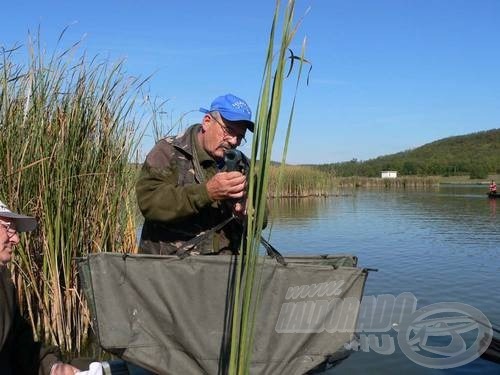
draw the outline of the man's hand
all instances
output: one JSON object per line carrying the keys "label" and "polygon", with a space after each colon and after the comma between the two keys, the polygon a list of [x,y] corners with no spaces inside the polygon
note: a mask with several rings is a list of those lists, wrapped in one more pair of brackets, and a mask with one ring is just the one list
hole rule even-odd
{"label": "man's hand", "polygon": [[213,200],[222,200],[234,198],[242,198],[245,192],[246,178],[242,173],[234,171],[235,172],[222,172],[218,173],[208,180],[206,185],[209,197]]}
{"label": "man's hand", "polygon": [[51,370],[50,375],[72,375],[76,374],[81,371],[80,370],[68,364],[65,364],[61,362],[58,362],[53,365]]}

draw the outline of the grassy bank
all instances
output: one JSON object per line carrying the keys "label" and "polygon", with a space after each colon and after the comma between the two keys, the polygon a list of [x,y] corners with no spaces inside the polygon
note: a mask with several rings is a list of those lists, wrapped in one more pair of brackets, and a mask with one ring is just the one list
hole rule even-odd
{"label": "grassy bank", "polygon": [[286,165],[282,171],[282,182],[281,187],[278,182],[279,178],[280,168],[275,166],[270,169],[269,196],[273,198],[295,197],[299,198],[306,197],[337,195],[340,190],[355,188],[416,188],[434,186],[440,185],[440,178],[432,176],[426,177],[404,176],[393,179],[387,179],[355,176],[351,177],[336,177],[328,172],[322,171],[310,166],[294,166]]}
{"label": "grassy bank", "polygon": [[356,176],[352,177],[340,177],[337,179],[338,187],[342,189],[349,188],[356,188],[360,187],[367,188],[407,188],[415,188],[435,186],[439,186],[439,178],[434,176],[423,177],[405,176],[394,178],[387,178],[361,177]]}
{"label": "grassy bank", "polygon": [[338,182],[333,175],[318,170],[310,167],[302,166],[285,166],[282,170],[282,182],[280,187],[279,181],[280,167],[273,165],[270,169],[269,196],[274,198],[281,197],[302,197],[325,196],[330,195],[337,191]]}
{"label": "grassy bank", "polygon": [[459,176],[455,176],[439,177],[439,184],[459,184],[468,185],[472,184],[477,185],[489,185],[492,180],[496,181],[497,183],[500,182],[500,175],[494,174],[495,175],[490,175],[486,178],[480,179],[472,179],[467,175]]}

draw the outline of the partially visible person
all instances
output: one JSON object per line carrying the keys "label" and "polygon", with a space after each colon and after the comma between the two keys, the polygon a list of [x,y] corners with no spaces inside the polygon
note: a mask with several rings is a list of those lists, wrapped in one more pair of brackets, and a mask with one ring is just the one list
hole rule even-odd
{"label": "partially visible person", "polygon": [[34,340],[31,327],[20,313],[15,290],[7,264],[12,260],[14,248],[19,242],[19,232],[31,231],[37,227],[36,220],[32,217],[21,215],[11,211],[0,201],[0,375],[75,375],[79,370],[72,366],[61,362],[59,352],[57,348],[45,346]]}
{"label": "partially visible person", "polygon": [[492,180],[490,186],[489,184],[489,189],[490,193],[492,193],[496,194],[497,190],[497,187],[495,181]]}
{"label": "partially visible person", "polygon": [[[246,130],[253,131],[254,124],[251,120],[251,110],[244,100],[231,94],[217,97],[211,104],[210,109],[200,109],[204,114],[200,124],[195,124],[188,128],[184,134],[159,140],[147,156],[136,186],[138,205],[145,219],[140,242],[140,251],[145,253],[164,254],[178,254],[188,250],[203,254],[237,252],[242,234],[242,226],[231,220],[232,215],[240,216],[245,212],[244,201],[246,182],[246,177],[238,171],[224,172],[224,156],[226,151],[238,147],[245,139]],[[194,237],[198,242],[193,246]]]}

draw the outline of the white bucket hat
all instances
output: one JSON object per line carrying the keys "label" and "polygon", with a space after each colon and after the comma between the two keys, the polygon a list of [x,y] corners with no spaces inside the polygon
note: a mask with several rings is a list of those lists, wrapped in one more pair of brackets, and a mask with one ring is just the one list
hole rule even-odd
{"label": "white bucket hat", "polygon": [[14,222],[16,226],[16,230],[19,232],[25,232],[34,230],[37,226],[37,222],[35,218],[30,216],[27,216],[12,212],[4,203],[0,201],[0,218],[6,218],[10,219]]}

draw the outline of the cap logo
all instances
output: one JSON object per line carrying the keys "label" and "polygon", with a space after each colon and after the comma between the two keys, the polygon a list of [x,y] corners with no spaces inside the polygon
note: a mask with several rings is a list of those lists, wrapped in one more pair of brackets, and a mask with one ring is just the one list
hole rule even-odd
{"label": "cap logo", "polygon": [[234,108],[242,110],[248,114],[252,115],[251,114],[251,112],[247,104],[241,100],[237,100],[239,101],[235,101],[232,105]]}

